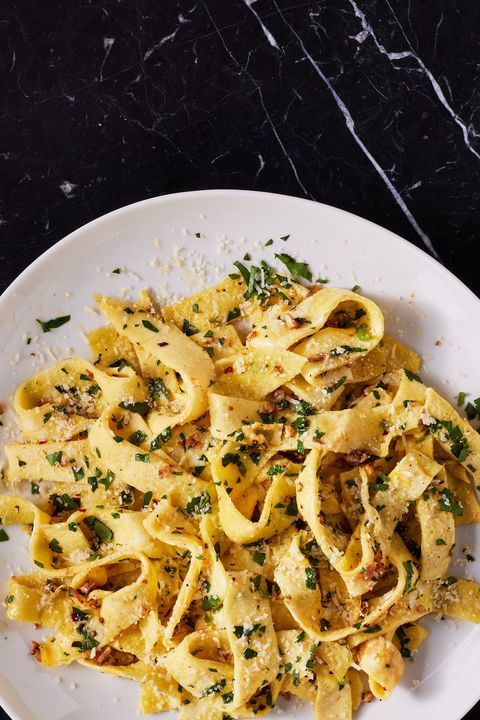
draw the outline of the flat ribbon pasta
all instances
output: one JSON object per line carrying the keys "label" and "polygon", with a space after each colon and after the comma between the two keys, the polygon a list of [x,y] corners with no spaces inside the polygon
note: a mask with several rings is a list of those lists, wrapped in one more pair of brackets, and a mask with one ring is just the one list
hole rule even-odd
{"label": "flat ribbon pasta", "polygon": [[4,478],[11,495],[0,495],[0,539],[9,539],[3,525],[26,525],[35,572],[11,577],[6,602],[8,619],[48,626],[52,633],[31,651],[48,668],[78,662],[91,669],[138,683],[141,713],[178,709],[180,720],[218,720],[266,716],[282,694],[310,703],[317,720],[349,720],[364,699],[387,699],[403,676],[405,659],[411,658],[428,634],[418,621],[429,613],[480,623],[480,585],[448,573],[457,525],[480,521],[480,504],[475,493],[480,479],[480,437],[452,406],[419,378],[420,355],[384,332],[383,314],[374,302],[352,291],[303,284],[262,262],[249,268],[237,262],[238,271],[213,287],[160,309],[145,290],[136,301],[97,296],[97,301],[108,322],[88,334],[93,360],[66,359],[22,382],[13,401],[24,440],[7,445]]}

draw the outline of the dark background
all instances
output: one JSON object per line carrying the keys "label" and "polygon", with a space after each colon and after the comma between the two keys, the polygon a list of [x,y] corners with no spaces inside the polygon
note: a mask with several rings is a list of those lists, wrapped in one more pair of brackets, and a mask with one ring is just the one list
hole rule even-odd
{"label": "dark background", "polygon": [[434,254],[479,295],[478,254],[480,163],[480,3],[476,0],[313,0],[109,0],[0,0],[0,292],[34,259],[66,234],[95,217],[126,204],[163,193],[210,188],[247,188],[304,196],[343,208],[383,225]]}

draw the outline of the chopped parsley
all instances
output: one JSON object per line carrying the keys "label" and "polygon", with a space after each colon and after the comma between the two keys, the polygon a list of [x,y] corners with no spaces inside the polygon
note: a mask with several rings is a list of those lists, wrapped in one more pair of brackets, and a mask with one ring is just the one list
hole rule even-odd
{"label": "chopped parsley", "polygon": [[157,435],[150,443],[150,450],[153,451],[158,450],[162,444],[167,442],[171,439],[172,435],[171,427],[167,426],[164,430]]}
{"label": "chopped parsley", "polygon": [[163,380],[160,378],[153,378],[149,380],[148,387],[150,396],[154,401],[161,397],[168,399],[169,395],[168,389],[166,387]]}
{"label": "chopped parsley", "polygon": [[240,308],[236,307],[235,307],[228,312],[227,317],[227,322],[229,322],[241,316]]}
{"label": "chopped parsley", "polygon": [[382,628],[380,625],[374,625],[364,629],[365,634],[371,634],[379,632],[383,629]]}
{"label": "chopped parsley", "polygon": [[57,466],[61,463],[63,455],[62,451],[57,451],[50,454],[46,455],[46,459],[52,467],[53,466]]}
{"label": "chopped parsley", "polygon": [[194,335],[198,333],[199,329],[192,324],[189,320],[185,318],[183,321],[182,328],[182,332],[189,337]]}
{"label": "chopped parsley", "polygon": [[403,562],[403,564],[406,574],[404,593],[409,593],[414,589],[412,585],[412,581],[414,572],[414,566],[412,561],[410,560]]}
{"label": "chopped parsley", "polygon": [[155,333],[157,333],[159,332],[157,327],[154,325],[148,320],[142,319],[142,325],[147,329]]}
{"label": "chopped parsley", "polygon": [[312,274],[307,264],[302,262],[297,261],[289,255],[284,253],[275,253],[275,257],[284,265],[290,273],[292,277],[300,277],[305,279],[312,282]]}
{"label": "chopped parsley", "polygon": [[330,350],[329,355],[332,359],[333,358],[346,354],[353,353],[364,353],[368,351],[364,348],[358,347],[357,346],[341,345]]}
{"label": "chopped parsley", "polygon": [[308,589],[313,590],[317,587],[317,580],[316,571],[314,567],[305,568],[305,575],[306,577],[305,584]]}
{"label": "chopped parsley", "polygon": [[374,482],[369,482],[368,487],[374,490],[381,491],[387,491],[389,488],[389,478],[386,474],[381,474],[378,480]]}
{"label": "chopped parsley", "polygon": [[408,380],[412,381],[416,381],[422,384],[423,384],[423,381],[420,376],[406,369],[404,369],[405,374]]}
{"label": "chopped parsley", "polygon": [[72,466],[72,471],[74,479],[75,482],[80,481],[84,476],[84,471],[82,467],[80,466]]}
{"label": "chopped parsley", "polygon": [[222,679],[218,681],[218,682],[207,688],[203,691],[202,696],[205,697],[216,693],[220,693],[222,691],[226,684],[226,680],[227,679],[223,678]]}
{"label": "chopped parsley", "polygon": [[270,467],[267,472],[268,475],[273,476],[279,474],[281,474],[285,472],[285,467],[281,465],[275,464]]}
{"label": "chopped parsley", "polygon": [[266,630],[266,626],[256,623],[251,626],[245,625],[238,625],[234,626],[234,632],[235,636],[239,639],[244,636],[247,637],[258,631],[262,636]]}
{"label": "chopped parsley", "polygon": [[49,549],[53,552],[59,554],[63,553],[62,547],[61,546],[59,542],[56,538],[52,538],[49,543]]}
{"label": "chopped parsley", "polygon": [[51,330],[59,327],[65,324],[70,321],[71,318],[70,314],[66,316],[62,316],[45,321],[38,319],[35,321],[40,325],[43,332],[44,333],[50,332]]}
{"label": "chopped parsley", "polygon": [[196,516],[201,515],[212,514],[211,499],[209,493],[205,490],[201,495],[193,497],[192,499],[188,501],[185,510],[187,514]]}
{"label": "chopped parsley", "polygon": [[346,376],[342,376],[339,380],[330,386],[326,388],[326,392],[329,394],[333,393],[335,391],[341,387],[345,382],[347,378]]}
{"label": "chopped parsley", "polygon": [[110,528],[97,518],[94,516],[88,516],[84,518],[85,524],[90,528],[101,542],[108,543],[112,542],[113,536],[113,532]]}
{"label": "chopped parsley", "polygon": [[259,565],[262,566],[264,565],[266,557],[266,556],[265,552],[255,551],[253,557],[253,561]]}
{"label": "chopped parsley", "polygon": [[366,323],[361,323],[357,328],[356,332],[359,339],[360,340],[365,342],[371,339],[367,331],[368,331],[368,327]]}
{"label": "chopped parsley", "polygon": [[128,442],[136,446],[140,445],[145,441],[147,437],[146,433],[140,430],[135,430],[128,438]]}
{"label": "chopped parsley", "polygon": [[291,423],[291,427],[296,430],[299,434],[303,434],[310,426],[310,422],[305,416],[301,416]]}
{"label": "chopped parsley", "polygon": [[135,456],[135,461],[140,462],[146,463],[150,463],[150,457],[148,453],[143,454],[141,453],[136,453]]}
{"label": "chopped parsley", "polygon": [[80,501],[75,498],[73,498],[67,494],[58,494],[54,493],[49,496],[49,499],[53,506],[56,512],[61,512],[71,510],[75,510],[79,509],[80,505]]}
{"label": "chopped parsley", "polygon": [[214,595],[208,596],[208,595],[203,597],[203,608],[205,611],[212,610],[216,609],[221,603],[220,599],[218,596]]}
{"label": "chopped parsley", "polygon": [[118,404],[121,408],[137,414],[145,415],[148,411],[149,407],[147,402],[132,402],[122,401]]}
{"label": "chopped parsley", "polygon": [[296,500],[296,498],[292,498],[288,505],[286,506],[285,510],[285,514],[288,516],[297,516],[298,514],[298,508]]}
{"label": "chopped parsley", "polygon": [[293,408],[296,413],[304,416],[309,415],[314,415],[318,412],[315,407],[305,400],[300,399],[295,403]]}
{"label": "chopped parsley", "polygon": [[480,419],[480,398],[476,398],[473,402],[474,403],[468,402],[465,409],[467,417],[470,420],[476,419]]}
{"label": "chopped parsley", "polygon": [[99,642],[95,639],[94,635],[90,633],[85,629],[81,631],[81,633],[85,639],[82,641],[75,641],[72,643],[72,647],[76,648],[83,652],[91,651],[91,650],[99,645]]}
{"label": "chopped parsley", "polygon": [[442,424],[448,434],[449,438],[452,442],[450,449],[453,455],[457,458],[459,462],[463,462],[467,457],[470,452],[468,442],[458,425],[454,425],[452,421],[444,420]]}
{"label": "chopped parsley", "polygon": [[459,407],[463,406],[464,402],[465,402],[466,394],[465,392],[459,392],[457,396],[456,395],[457,405]]}
{"label": "chopped parsley", "polygon": [[407,634],[403,626],[401,626],[397,629],[396,633],[400,643],[400,653],[402,657],[413,661],[412,652],[408,647],[411,639]]}
{"label": "chopped parsley", "polygon": [[462,505],[458,502],[455,496],[452,491],[447,488],[440,490],[438,503],[441,511],[448,512],[452,513],[455,516],[463,516],[463,509]]}

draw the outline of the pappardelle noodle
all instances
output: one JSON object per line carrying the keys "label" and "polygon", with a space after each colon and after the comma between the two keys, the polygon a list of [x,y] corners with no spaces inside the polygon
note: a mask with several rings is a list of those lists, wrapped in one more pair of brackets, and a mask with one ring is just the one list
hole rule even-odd
{"label": "pappardelle noodle", "polygon": [[480,483],[480,436],[464,418],[419,377],[420,357],[384,332],[383,314],[375,303],[351,290],[303,284],[263,264],[261,281],[243,266],[219,284],[171,306],[158,308],[145,291],[135,303],[99,295],[95,300],[109,323],[89,333],[93,362],[68,358],[24,381],[13,401],[25,442],[7,445],[5,479],[12,494],[0,496],[0,522],[25,524],[31,531],[30,550],[36,572],[9,579],[7,617],[52,628],[52,635],[31,651],[44,666],[54,667],[77,662],[96,670],[138,682],[141,713],[178,709],[182,720],[223,720],[266,715],[283,694],[309,701],[318,720],[348,719],[363,700],[388,698],[427,632],[417,621],[431,612],[480,623],[480,585],[448,574],[456,525],[480,521],[475,485]]}

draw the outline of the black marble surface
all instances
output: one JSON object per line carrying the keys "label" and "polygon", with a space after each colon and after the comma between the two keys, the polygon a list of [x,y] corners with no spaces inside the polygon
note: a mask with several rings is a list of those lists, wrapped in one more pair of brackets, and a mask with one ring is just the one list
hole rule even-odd
{"label": "black marble surface", "polygon": [[346,209],[377,222],[434,254],[476,292],[480,294],[480,276],[474,259],[478,257],[480,164],[480,3],[476,0],[256,0],[4,0],[0,5],[1,108],[0,121],[0,291],[36,257],[71,230],[114,208],[151,196],[185,190],[223,187],[257,189],[307,197]]}

